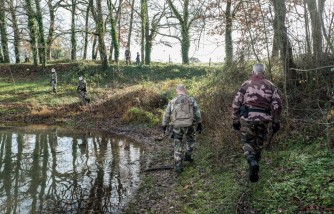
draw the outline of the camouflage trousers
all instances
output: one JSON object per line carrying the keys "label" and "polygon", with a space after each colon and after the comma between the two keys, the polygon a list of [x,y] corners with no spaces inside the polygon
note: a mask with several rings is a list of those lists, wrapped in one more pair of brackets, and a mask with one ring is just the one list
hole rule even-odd
{"label": "camouflage trousers", "polygon": [[51,81],[53,92],[53,93],[57,93],[56,84],[57,83],[53,80]]}
{"label": "camouflage trousers", "polygon": [[84,91],[79,91],[79,94],[80,98],[84,104],[86,101],[86,94],[88,94]]}
{"label": "camouflage trousers", "polygon": [[261,153],[263,148],[264,142],[267,138],[268,130],[268,121],[243,121],[242,124],[241,133],[242,131],[242,136],[241,140],[243,144],[243,148],[244,154],[247,159],[251,157],[252,157],[256,158],[258,162],[259,161],[261,157]]}
{"label": "camouflage trousers", "polygon": [[[194,126],[191,126],[187,127],[183,127],[177,128],[173,127],[172,134],[172,138],[174,146],[174,156],[175,166],[182,166],[182,162],[184,158],[184,147],[186,147],[186,151],[187,155],[191,156],[192,154],[193,149],[195,145],[196,138],[195,137],[195,128]],[[183,136],[185,136],[186,140],[184,143],[183,139]]]}

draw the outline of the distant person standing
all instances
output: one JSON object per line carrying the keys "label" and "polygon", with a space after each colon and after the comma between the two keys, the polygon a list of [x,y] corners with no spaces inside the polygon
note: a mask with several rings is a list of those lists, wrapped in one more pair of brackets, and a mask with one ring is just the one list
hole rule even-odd
{"label": "distant person standing", "polygon": [[140,56],[139,52],[137,52],[136,61],[136,65],[139,66],[140,64]]}
{"label": "distant person standing", "polygon": [[91,99],[87,98],[87,84],[86,80],[84,80],[83,76],[80,76],[79,78],[79,82],[77,88],[77,90],[80,94],[79,95],[83,103],[90,102],[90,100]]}
{"label": "distant person standing", "polygon": [[56,95],[57,91],[56,87],[57,81],[57,74],[55,68],[52,68],[51,71],[51,78],[50,82],[52,85],[52,89],[54,94],[55,93]]}
{"label": "distant person standing", "polygon": [[131,64],[131,54],[129,49],[127,49],[126,51],[125,49],[125,54],[126,64],[129,65]]}

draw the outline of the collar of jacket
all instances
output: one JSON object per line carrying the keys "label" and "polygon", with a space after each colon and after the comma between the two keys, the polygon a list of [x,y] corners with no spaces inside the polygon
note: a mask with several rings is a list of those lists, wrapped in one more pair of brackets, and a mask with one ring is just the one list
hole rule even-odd
{"label": "collar of jacket", "polygon": [[254,80],[265,79],[264,74],[254,74],[251,76],[251,80]]}

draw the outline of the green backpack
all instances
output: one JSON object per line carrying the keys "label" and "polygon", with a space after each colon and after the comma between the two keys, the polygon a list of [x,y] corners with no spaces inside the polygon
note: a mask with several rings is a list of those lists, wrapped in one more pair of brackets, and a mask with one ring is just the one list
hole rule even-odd
{"label": "green backpack", "polygon": [[171,120],[171,124],[175,127],[187,127],[192,125],[194,120],[193,105],[190,101],[188,96],[184,95],[186,96],[180,96],[175,99],[173,103],[174,108],[172,109]]}

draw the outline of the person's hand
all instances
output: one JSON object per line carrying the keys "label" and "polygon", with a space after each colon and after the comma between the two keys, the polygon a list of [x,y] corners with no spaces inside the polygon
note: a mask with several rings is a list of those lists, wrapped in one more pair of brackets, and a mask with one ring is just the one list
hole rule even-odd
{"label": "person's hand", "polygon": [[198,122],[196,131],[200,134],[202,134],[202,133],[204,129],[203,125],[201,124],[203,123],[199,123]]}
{"label": "person's hand", "polygon": [[233,122],[233,124],[232,125],[234,130],[239,131],[241,127],[241,123],[239,122]]}
{"label": "person's hand", "polygon": [[274,122],[272,123],[272,127],[273,133],[274,133],[278,132],[280,128],[280,123],[278,122]]}
{"label": "person's hand", "polygon": [[167,125],[162,125],[162,128],[164,135],[167,129]]}

